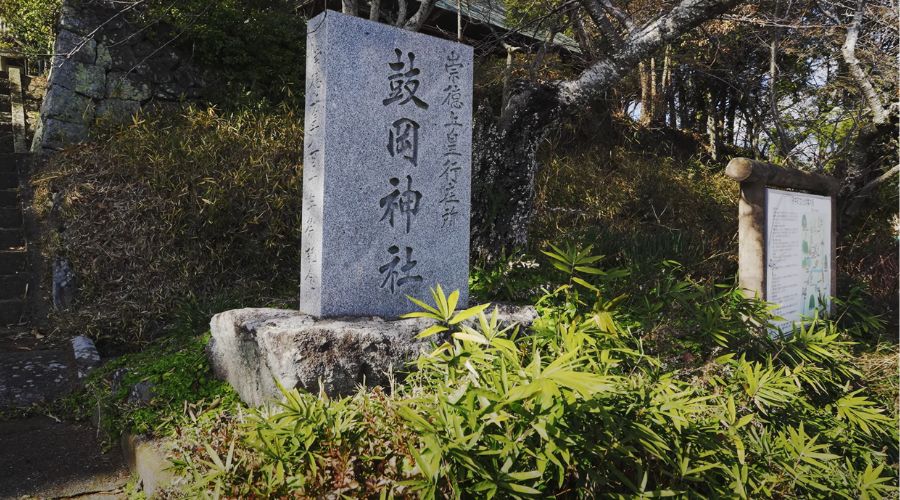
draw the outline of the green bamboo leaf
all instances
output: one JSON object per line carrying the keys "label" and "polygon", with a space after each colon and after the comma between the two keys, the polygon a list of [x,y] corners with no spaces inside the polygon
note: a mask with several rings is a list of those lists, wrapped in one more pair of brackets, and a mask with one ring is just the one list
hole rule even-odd
{"label": "green bamboo leaf", "polygon": [[572,277],[572,281],[589,289],[593,291],[598,291],[598,289],[597,288],[586,281],[580,278],[576,277]]}
{"label": "green bamboo leaf", "polygon": [[439,316],[440,312],[437,309],[429,305],[424,302],[412,297],[407,294],[407,299],[411,301],[418,306],[425,310],[433,313]]}
{"label": "green bamboo leaf", "polygon": [[541,477],[541,471],[534,471],[520,472],[508,473],[507,475],[511,478],[517,481],[522,481],[534,479]]}
{"label": "green bamboo leaf", "polygon": [[506,483],[506,486],[511,490],[517,493],[535,495],[540,495],[540,491],[534,488],[528,486],[512,483]]}
{"label": "green bamboo leaf", "polygon": [[447,308],[448,314],[452,314],[456,309],[460,294],[459,290],[454,290],[449,296],[447,304]]}
{"label": "green bamboo leaf", "polygon": [[575,270],[585,273],[595,275],[601,275],[605,274],[603,271],[597,268],[586,266],[575,266]]}
{"label": "green bamboo leaf", "polygon": [[567,274],[571,272],[571,269],[568,265],[558,262],[555,261],[550,264],[555,268]]}
{"label": "green bamboo leaf", "polygon": [[489,344],[489,341],[483,336],[474,331],[470,333],[461,332],[457,332],[453,333],[453,337],[460,340],[472,342],[485,345]]}
{"label": "green bamboo leaf", "polygon": [[585,257],[579,260],[579,264],[591,264],[597,262],[601,260],[606,257],[603,255],[593,255],[595,256],[591,256]]}
{"label": "green bamboo leaf", "polygon": [[735,423],[735,428],[739,428],[742,427],[752,421],[754,417],[754,414],[749,414],[740,418],[736,424]]}
{"label": "green bamboo leaf", "polygon": [[432,295],[435,302],[437,306],[438,311],[442,318],[447,318],[451,313],[448,309],[447,299],[439,283],[432,291]]}
{"label": "green bamboo leaf", "polygon": [[440,325],[434,325],[424,330],[415,337],[418,338],[425,338],[448,330],[448,328],[444,326]]}
{"label": "green bamboo leaf", "polygon": [[415,428],[429,432],[434,432],[434,427],[425,419],[416,412],[407,406],[402,405],[397,407],[397,411],[398,415],[415,426]]}
{"label": "green bamboo leaf", "polygon": [[404,319],[421,318],[427,318],[436,320],[440,322],[441,319],[438,314],[433,313],[424,311],[415,311],[417,312],[407,313],[399,316]]}
{"label": "green bamboo leaf", "polygon": [[478,314],[482,312],[490,306],[490,303],[485,303],[467,309],[456,314],[449,322],[450,325],[457,324]]}

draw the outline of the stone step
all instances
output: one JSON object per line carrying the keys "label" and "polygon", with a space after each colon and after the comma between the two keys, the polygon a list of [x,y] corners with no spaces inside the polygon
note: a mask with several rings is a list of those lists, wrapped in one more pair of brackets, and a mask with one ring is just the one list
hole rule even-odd
{"label": "stone step", "polygon": [[18,274],[0,275],[0,300],[11,299],[19,299],[24,297],[26,289],[27,277],[23,272]]}
{"label": "stone step", "polygon": [[23,303],[21,299],[7,299],[5,300],[0,300],[0,325],[6,325],[17,324],[22,317],[23,309]]}
{"label": "stone step", "polygon": [[0,172],[0,189],[8,189],[17,188],[19,184],[18,173],[6,171],[8,172]]}
{"label": "stone step", "polygon": [[4,229],[0,228],[0,250],[24,246],[23,230],[19,229]]}
{"label": "stone step", "polygon": [[0,207],[6,208],[10,208],[19,207],[18,190],[16,189],[0,189]]}
{"label": "stone step", "polygon": [[24,155],[20,154],[10,153],[0,153],[0,172],[7,173],[13,173],[17,171],[17,165]]}
{"label": "stone step", "polygon": [[14,274],[21,271],[24,271],[26,267],[26,251],[0,251],[0,274]]}
{"label": "stone step", "polygon": [[21,210],[19,207],[5,208],[0,207],[0,228],[21,228],[23,222]]}

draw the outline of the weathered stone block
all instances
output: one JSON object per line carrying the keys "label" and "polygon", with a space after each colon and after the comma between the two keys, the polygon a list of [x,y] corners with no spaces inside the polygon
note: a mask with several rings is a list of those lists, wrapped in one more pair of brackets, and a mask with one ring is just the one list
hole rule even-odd
{"label": "weathered stone block", "polygon": [[173,74],[176,82],[186,88],[203,86],[203,82],[198,72],[194,68],[187,66],[181,66],[175,70]]}
{"label": "weathered stone block", "polygon": [[150,86],[145,83],[136,81],[134,78],[129,78],[128,74],[116,72],[109,72],[106,90],[106,98],[134,101],[142,101],[150,98],[152,94]]}
{"label": "weathered stone block", "polygon": [[[287,388],[299,388],[318,393],[320,382],[327,395],[336,396],[352,394],[359,384],[388,386],[388,372],[405,370],[406,364],[432,345],[432,339],[415,339],[417,334],[432,324],[432,320],[414,319],[387,321],[379,318],[331,319],[318,320],[297,311],[261,308],[247,308],[227,311],[214,316],[210,324],[212,335],[207,351],[216,376],[231,384],[244,402],[255,407],[282,398],[275,381]],[[500,306],[498,317],[503,324],[517,323],[526,327],[534,321],[537,313],[530,307]]]}
{"label": "weathered stone block", "polygon": [[107,45],[102,43],[98,44],[97,43],[96,52],[95,64],[106,69],[110,69],[112,67],[113,61],[112,55]]}
{"label": "weathered stone block", "polygon": [[44,118],[40,118],[35,121],[35,127],[31,145],[30,150],[33,153],[40,154],[45,152],[43,144],[44,136]]}
{"label": "weathered stone block", "polygon": [[138,62],[138,60],[131,49],[131,48],[125,45],[115,47],[115,51],[110,51],[110,57],[111,61],[110,66],[111,69],[124,72],[131,70]]}
{"label": "weathered stone block", "polygon": [[42,103],[41,112],[42,117],[47,118],[53,118],[67,122],[87,124],[94,118],[94,104],[91,98],[77,94],[74,91],[58,85],[53,85],[49,87]]}
{"label": "weathered stone block", "polygon": [[74,337],[70,340],[72,349],[73,357],[75,362],[76,374],[78,380],[82,380],[94,369],[100,366],[101,360],[100,356],[93,341],[85,336],[82,335]]}
{"label": "weathered stone block", "polygon": [[52,119],[44,119],[41,129],[41,147],[45,149],[58,150],[63,148],[68,145],[81,142],[87,139],[89,133],[87,125],[81,124],[73,123]]}
{"label": "weathered stone block", "polygon": [[405,296],[428,298],[428,289],[440,283],[446,290],[460,289],[462,305],[467,299],[470,205],[472,48],[468,46],[328,11],[308,22],[303,206],[300,310],[315,316],[366,316],[396,317],[415,308]]}
{"label": "weathered stone block", "polygon": [[146,498],[155,498],[154,494],[159,490],[167,487],[177,481],[178,477],[173,470],[170,459],[174,454],[175,444],[172,440],[160,439],[152,439],[148,436],[125,433],[121,438],[121,447],[129,468],[134,476],[139,477],[139,487]]}
{"label": "weathered stone block", "polygon": [[89,97],[98,98],[104,98],[106,82],[106,73],[103,67],[91,64],[87,64],[70,59],[66,59],[60,56],[55,56],[52,61],[51,74],[49,78],[50,85],[60,85],[68,89]]}
{"label": "weathered stone block", "polygon": [[94,64],[97,56],[97,44],[95,40],[91,38],[86,38],[66,30],[61,30],[57,36],[55,44],[55,53],[63,56],[74,61],[89,64]]}
{"label": "weathered stone block", "polygon": [[97,107],[96,114],[97,118],[103,119],[111,122],[120,124],[129,122],[134,114],[135,114],[141,109],[141,105],[139,101],[115,99],[110,98],[100,102]]}
{"label": "weathered stone block", "polygon": [[67,2],[65,2],[61,7],[59,26],[61,30],[69,31],[81,35],[87,35],[97,27],[99,20],[94,16],[88,15]]}

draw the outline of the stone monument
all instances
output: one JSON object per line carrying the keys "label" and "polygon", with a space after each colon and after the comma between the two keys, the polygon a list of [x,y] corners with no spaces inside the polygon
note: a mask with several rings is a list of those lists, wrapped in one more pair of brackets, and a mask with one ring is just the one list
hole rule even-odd
{"label": "stone monument", "polygon": [[726,168],[726,175],[741,184],[741,195],[739,206],[739,281],[746,295],[777,304],[774,314],[782,318],[773,325],[783,333],[790,333],[795,322],[811,317],[818,311],[830,312],[830,297],[836,289],[835,255],[836,231],[836,197],[840,187],[839,182],[831,177],[778,166],[744,158],[734,158]]}
{"label": "stone monument", "polygon": [[439,284],[446,290],[459,290],[461,307],[467,300],[471,169],[472,47],[326,10],[308,22],[300,306],[300,311],[315,317],[354,316],[378,316],[392,318],[417,309],[406,297],[427,298],[429,288]]}

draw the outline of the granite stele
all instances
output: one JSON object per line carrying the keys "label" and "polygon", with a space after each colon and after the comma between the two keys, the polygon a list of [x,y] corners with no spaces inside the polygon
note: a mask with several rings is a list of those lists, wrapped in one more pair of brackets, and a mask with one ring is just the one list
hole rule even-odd
{"label": "granite stele", "polygon": [[472,47],[325,10],[308,23],[306,99],[300,311],[318,317],[375,315],[390,318],[418,309],[406,296],[430,300],[429,288],[439,284],[448,292],[459,289],[461,306],[467,302],[471,165]]}

